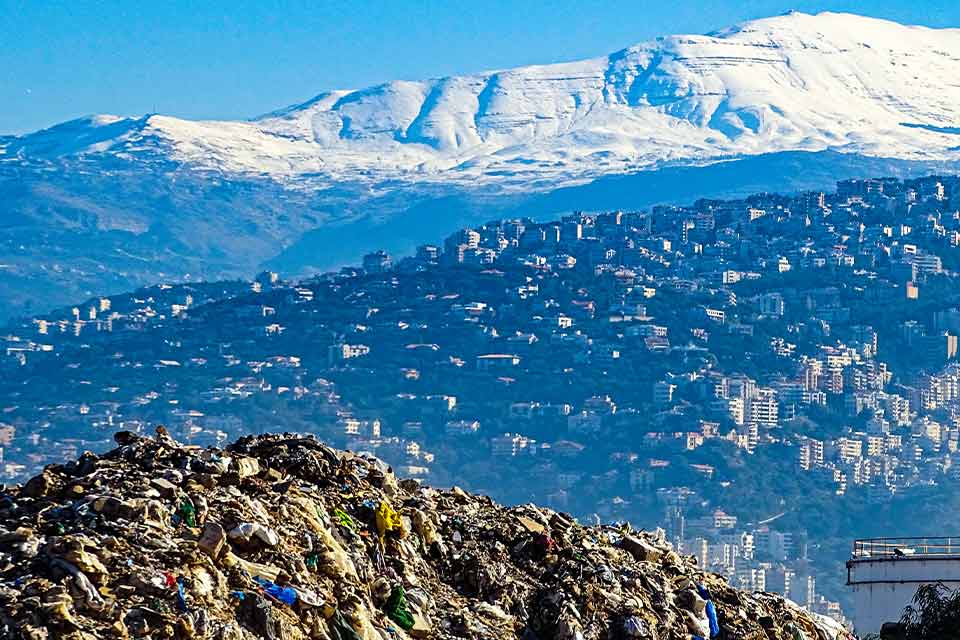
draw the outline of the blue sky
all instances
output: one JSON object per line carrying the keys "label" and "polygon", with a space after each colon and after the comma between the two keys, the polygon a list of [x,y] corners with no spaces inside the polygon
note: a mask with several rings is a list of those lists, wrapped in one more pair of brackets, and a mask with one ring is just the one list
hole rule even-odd
{"label": "blue sky", "polygon": [[192,1],[0,0],[0,133],[21,133],[94,112],[133,115],[154,112],[192,118],[247,118],[301,101],[327,89],[360,87],[392,79],[414,79],[602,55],[658,35],[673,33],[703,33],[744,20],[796,10],[808,12],[847,11],[935,27],[960,26],[958,0],[823,0],[818,2],[767,0],[646,1],[530,0],[463,2],[458,0],[362,2],[239,0],[219,3]]}

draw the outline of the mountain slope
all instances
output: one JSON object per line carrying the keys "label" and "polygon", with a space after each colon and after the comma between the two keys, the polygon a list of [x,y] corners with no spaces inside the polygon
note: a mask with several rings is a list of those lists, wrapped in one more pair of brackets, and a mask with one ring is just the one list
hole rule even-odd
{"label": "mountain slope", "polygon": [[[851,161],[836,162],[837,154],[878,159],[897,173],[949,171],[960,156],[960,30],[911,27],[850,14],[792,14],[750,22],[706,36],[668,36],[594,59],[414,82],[398,81],[359,90],[333,91],[249,122],[191,121],[156,115],[133,118],[94,115],[23,136],[0,138],[0,197],[6,206],[0,224],[0,276],[0,306],[18,314],[30,304],[56,305],[103,290],[119,290],[162,278],[229,276],[248,273],[295,248],[299,258],[272,262],[291,268],[321,268],[352,260],[378,243],[398,249],[437,237],[460,222],[516,209],[539,197],[563,206],[550,192],[585,187],[593,198],[609,178],[787,153],[822,154],[849,176]],[[773,168],[748,176],[752,189],[783,190],[784,170]],[[637,190],[621,189],[596,206],[640,207],[651,201]],[[387,229],[411,209],[421,214],[402,246]],[[676,200],[701,196],[695,176],[677,188]],[[823,186],[821,167],[817,178],[788,182],[800,188]]]}
{"label": "mountain slope", "polygon": [[345,169],[355,166],[355,153],[374,147],[389,153],[380,167],[466,178],[504,171],[570,178],[648,167],[655,164],[777,151],[839,149],[877,155],[939,156],[956,153],[957,102],[960,86],[954,79],[960,67],[960,30],[935,31],[854,16],[792,14],[748,23],[712,36],[675,36],[632,47],[603,58],[416,83],[397,82],[346,94],[330,94],[252,124],[263,131],[317,144],[336,152],[329,165]]}
{"label": "mountain slope", "polygon": [[192,122],[161,116],[133,119],[98,117],[69,123],[6,143],[6,154],[48,158],[78,153],[137,157],[154,153],[216,171],[269,176],[281,180],[354,179],[363,181],[452,179],[526,185],[526,176],[566,181],[664,164],[787,150],[834,150],[918,158],[956,157],[960,143],[960,30],[934,30],[844,14],[793,14],[751,22],[707,36],[670,36],[595,59],[416,82],[398,81],[356,91],[334,91],[251,122]]}

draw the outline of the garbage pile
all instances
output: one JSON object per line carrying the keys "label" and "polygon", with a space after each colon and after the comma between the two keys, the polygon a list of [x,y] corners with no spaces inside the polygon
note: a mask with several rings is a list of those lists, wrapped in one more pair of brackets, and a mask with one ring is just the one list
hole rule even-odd
{"label": "garbage pile", "polygon": [[657,535],[620,526],[583,526],[568,515],[530,505],[506,508],[457,488],[442,492],[409,480],[398,480],[384,463],[372,457],[332,450],[314,438],[288,434],[244,437],[223,450],[181,445],[160,426],[154,439],[123,431],[115,436],[118,447],[101,457],[88,452],[68,464],[51,466],[22,486],[0,495],[0,637],[24,640],[118,638],[318,640],[401,640],[412,638],[563,640],[625,639],[832,640],[849,637],[836,622],[807,612],[775,595],[742,593],[677,553]]}

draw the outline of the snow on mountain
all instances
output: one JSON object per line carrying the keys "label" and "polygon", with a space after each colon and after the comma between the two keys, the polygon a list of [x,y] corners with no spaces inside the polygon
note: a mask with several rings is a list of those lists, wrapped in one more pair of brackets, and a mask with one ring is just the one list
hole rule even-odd
{"label": "snow on mountain", "polygon": [[794,13],[750,22],[708,35],[663,37],[600,58],[415,82],[397,81],[359,90],[326,92],[309,101],[248,122],[191,121],[158,115],[136,119],[101,116],[70,122],[40,132],[0,142],[0,159],[15,157],[50,159],[73,153],[88,156],[111,154],[121,158],[158,157],[221,173],[266,176],[285,183],[325,184],[334,181],[376,182],[390,180],[498,185],[506,188],[533,189],[580,182],[606,174],[789,150],[825,150],[914,159],[957,159],[960,148],[960,30],[917,27],[853,15]]}

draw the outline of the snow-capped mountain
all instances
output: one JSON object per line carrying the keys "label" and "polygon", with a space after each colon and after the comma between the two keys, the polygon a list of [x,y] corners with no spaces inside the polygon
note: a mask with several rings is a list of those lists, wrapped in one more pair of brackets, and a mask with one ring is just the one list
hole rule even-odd
{"label": "snow-capped mountain", "polygon": [[530,180],[544,188],[613,172],[624,173],[662,165],[787,150],[835,150],[881,156],[924,158],[956,157],[960,140],[960,29],[935,30],[851,15],[794,13],[750,22],[705,36],[669,36],[590,60],[412,82],[398,81],[359,90],[333,91],[250,122],[188,121],[159,115],[132,120],[98,115],[9,141],[4,153],[50,158],[66,154],[112,154],[134,157],[145,152],[224,173],[265,175],[282,181],[351,180],[479,181],[530,188]]}
{"label": "snow-capped mountain", "polygon": [[0,301],[20,310],[30,301],[46,307],[85,295],[161,279],[247,274],[265,264],[293,271],[355,261],[361,252],[378,246],[404,251],[417,242],[434,241],[457,226],[506,213],[547,214],[574,208],[642,207],[652,202],[762,190],[821,187],[840,177],[955,167],[960,160],[960,29],[928,29],[853,15],[793,13],[746,23],[707,35],[662,37],[600,58],[412,82],[396,81],[364,89],[333,91],[251,121],[192,121],[158,115],[139,117],[91,116],[22,136],[0,137]]}

